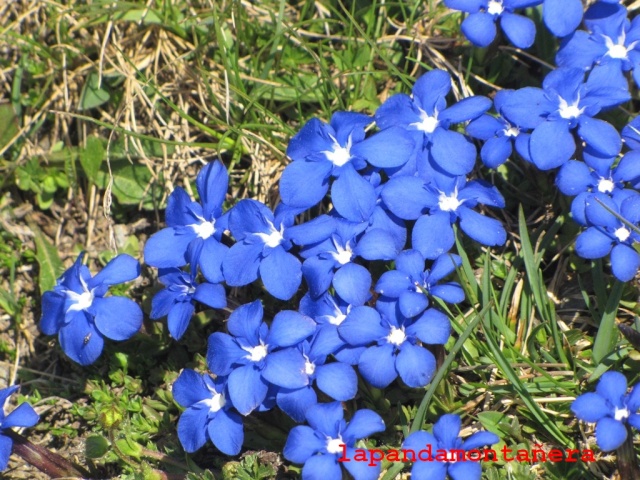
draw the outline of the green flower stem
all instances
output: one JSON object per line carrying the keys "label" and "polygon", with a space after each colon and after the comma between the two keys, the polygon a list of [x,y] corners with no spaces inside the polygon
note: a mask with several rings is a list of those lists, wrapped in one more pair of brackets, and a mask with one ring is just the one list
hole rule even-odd
{"label": "green flower stem", "polygon": [[9,429],[2,433],[11,438],[13,442],[13,453],[17,455],[52,478],[90,478],[90,474],[85,469],[70,462],[61,456],[50,451],[43,447],[34,444],[21,435]]}

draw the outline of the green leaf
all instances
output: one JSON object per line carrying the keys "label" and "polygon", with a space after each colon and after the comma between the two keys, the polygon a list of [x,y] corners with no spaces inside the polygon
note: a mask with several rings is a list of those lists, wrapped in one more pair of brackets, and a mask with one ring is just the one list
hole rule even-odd
{"label": "green leaf", "polygon": [[97,176],[102,162],[105,157],[105,150],[102,141],[98,137],[92,136],[87,139],[85,148],[81,150],[79,158],[80,159],[80,163],[85,173],[91,182],[96,183],[97,181]]}
{"label": "green leaf", "polygon": [[88,458],[95,459],[102,457],[108,453],[110,445],[108,440],[101,435],[96,434],[88,437],[85,444],[85,454]]}
{"label": "green leaf", "polygon": [[9,142],[19,131],[19,127],[18,118],[12,104],[0,104],[0,148],[4,148]]}
{"label": "green leaf", "polygon": [[[113,177],[112,193],[121,205],[135,205],[142,204],[142,208],[151,210],[158,206],[161,196],[161,189],[157,184],[153,182],[151,173],[146,166],[139,164],[131,164],[126,161],[111,163],[111,170]],[[109,173],[100,170],[96,176],[96,184],[99,188],[106,189],[109,182]]]}
{"label": "green leaf", "polygon": [[142,455],[143,449],[141,445],[134,441],[128,438],[123,438],[116,441],[116,445],[119,451],[124,455],[132,457],[138,458]]}
{"label": "green leaf", "polygon": [[30,228],[34,233],[34,238],[36,249],[36,259],[39,265],[39,286],[41,294],[52,289],[56,284],[57,279],[63,272],[63,266],[59,256],[57,248],[52,244],[49,241],[35,224],[30,224]]}
{"label": "green leaf", "polygon": [[78,107],[80,111],[88,110],[102,105],[110,99],[110,95],[107,91],[100,87],[100,78],[97,72],[92,72],[87,79],[85,83],[81,94],[80,103]]}

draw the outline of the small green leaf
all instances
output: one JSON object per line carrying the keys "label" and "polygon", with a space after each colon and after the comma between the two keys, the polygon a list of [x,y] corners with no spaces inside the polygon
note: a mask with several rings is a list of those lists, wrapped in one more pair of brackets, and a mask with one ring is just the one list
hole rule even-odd
{"label": "small green leaf", "polygon": [[123,454],[127,456],[138,458],[142,455],[143,450],[141,445],[134,441],[128,438],[124,438],[116,441],[116,445],[119,451]]}
{"label": "small green leaf", "polygon": [[14,136],[18,133],[19,129],[18,118],[12,105],[10,104],[0,104],[0,148],[4,148]]}
{"label": "small green leaf", "polygon": [[[152,177],[151,173],[146,166],[139,164],[131,164],[125,161],[120,162],[112,162],[111,167],[113,178],[112,193],[121,205],[137,205],[141,203],[144,209],[153,209],[159,201],[161,196],[161,189],[156,185],[152,183]],[[99,171],[96,177],[96,185],[105,190],[109,181],[109,176],[107,172]]]}
{"label": "small green leaf", "polygon": [[41,294],[52,289],[56,284],[57,278],[63,273],[63,266],[59,256],[57,248],[49,242],[42,232],[34,223],[29,226],[34,233],[34,239],[36,247],[36,259],[39,265],[39,286]]}
{"label": "small green leaf", "polygon": [[85,445],[85,454],[88,458],[95,459],[102,457],[108,453],[110,445],[108,440],[101,435],[92,435],[87,438]]}
{"label": "small green leaf", "polygon": [[98,137],[92,136],[87,139],[85,148],[80,153],[80,163],[85,173],[91,182],[97,183],[97,176],[102,162],[105,157],[105,150],[102,142]]}
{"label": "small green leaf", "polygon": [[80,103],[78,109],[81,111],[88,110],[102,105],[110,99],[110,95],[107,91],[100,87],[100,77],[96,72],[92,72],[87,79],[85,83],[81,94]]}

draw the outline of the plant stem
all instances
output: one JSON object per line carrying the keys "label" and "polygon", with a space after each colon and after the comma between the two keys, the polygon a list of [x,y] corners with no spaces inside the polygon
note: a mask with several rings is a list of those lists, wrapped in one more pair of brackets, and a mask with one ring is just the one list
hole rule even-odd
{"label": "plant stem", "polygon": [[625,441],[617,450],[617,461],[620,478],[627,480],[640,480],[640,469],[638,465],[633,445],[633,433],[629,425],[627,425],[627,437]]}
{"label": "plant stem", "polygon": [[81,467],[70,462],[61,456],[52,452],[45,448],[34,444],[21,435],[9,429],[3,431],[3,434],[11,438],[13,442],[13,453],[17,455],[52,478],[89,478],[90,474]]}

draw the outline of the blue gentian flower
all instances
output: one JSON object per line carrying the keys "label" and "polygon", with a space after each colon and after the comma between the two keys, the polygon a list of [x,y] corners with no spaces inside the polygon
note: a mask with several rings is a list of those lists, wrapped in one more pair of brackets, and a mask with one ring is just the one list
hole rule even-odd
{"label": "blue gentian flower", "polygon": [[630,99],[629,90],[608,83],[609,79],[592,73],[584,83],[584,70],[572,68],[560,68],[548,74],[543,81],[543,89],[529,87],[509,92],[502,106],[502,112],[521,126],[533,129],[529,142],[529,152],[531,160],[539,169],[546,170],[558,167],[568,161],[575,151],[576,144],[571,131],[576,130],[578,137],[582,140],[598,155],[605,157],[615,156],[621,150],[621,139],[616,129],[607,122],[592,118],[601,111],[620,104]]}
{"label": "blue gentian flower", "polygon": [[467,181],[465,176],[449,177],[442,175],[435,175],[432,183],[425,183],[421,178],[405,176],[391,178],[382,192],[382,198],[389,210],[401,218],[408,220],[417,219],[412,232],[412,247],[420,252],[426,259],[434,259],[450,250],[455,243],[453,224],[460,220],[460,228],[475,241],[488,246],[502,245],[506,240],[506,232],[500,222],[476,212],[473,208],[480,204],[504,208],[504,198],[495,187],[481,180]]}
{"label": "blue gentian flower", "polygon": [[369,226],[366,222],[356,223],[341,219],[335,219],[334,224],[335,230],[326,239],[314,244],[308,244],[303,247],[300,254],[306,259],[302,267],[302,271],[312,297],[316,298],[323,294],[332,285],[340,297],[351,304],[362,304],[370,297],[371,275],[367,268],[354,262],[358,256],[367,260],[391,260],[397,255],[396,242],[395,238],[385,230],[377,228],[366,231]]}
{"label": "blue gentian flower", "polygon": [[578,30],[564,40],[556,56],[556,62],[559,67],[573,67],[588,70],[603,70],[600,75],[608,77],[611,83],[620,84],[623,88],[627,88],[627,81],[623,73],[632,70],[635,82],[640,86],[640,70],[636,71],[635,67],[640,61],[640,19],[636,18],[631,23],[627,19],[626,10],[622,5],[599,2],[591,7],[585,17],[585,23],[590,32]]}
{"label": "blue gentian flower", "polygon": [[159,280],[167,287],[154,295],[152,300],[151,319],[160,319],[166,315],[169,332],[174,339],[178,340],[183,336],[195,310],[195,300],[212,308],[221,309],[226,307],[226,294],[223,286],[219,284],[213,284],[206,282],[197,284],[194,272],[188,273],[176,268],[168,268],[159,270]]}
{"label": "blue gentian flower", "polygon": [[624,141],[627,146],[633,150],[637,150],[640,149],[640,116],[637,116],[622,129],[621,134]]}
{"label": "blue gentian flower", "polygon": [[345,319],[347,318],[353,307],[364,305],[364,300],[362,303],[354,305],[346,302],[337,295],[334,296],[326,292],[319,297],[314,299],[309,293],[304,295],[300,302],[299,308],[299,312],[314,319],[317,324],[317,330],[322,333],[325,342],[331,342],[333,349],[332,353],[335,358],[342,363],[350,365],[356,365],[362,352],[365,350],[365,347],[355,347],[347,344],[338,333],[338,328]]}
{"label": "blue gentian flower", "polygon": [[65,272],[58,280],[54,290],[45,292],[42,298],[42,316],[40,324],[41,331],[47,335],[58,334],[61,347],[67,356],[81,365],[88,365],[96,361],[103,349],[105,337],[115,340],[125,340],[130,338],[141,328],[143,315],[137,303],[128,298],[117,296],[106,297],[109,286],[133,280],[140,275],[140,266],[137,260],[126,254],[119,255],[110,261],[96,276],[92,277],[87,267],[81,264],[85,253],[81,253],[72,267]]}
{"label": "blue gentian flower", "polygon": [[[434,459],[423,461],[417,455],[411,471],[411,476],[416,479],[445,480],[448,474],[454,480],[462,479],[467,480],[480,480],[482,472],[481,462],[470,460],[463,454],[458,458],[457,452],[467,452],[499,442],[499,437],[490,432],[480,431],[473,434],[465,440],[459,437],[461,422],[460,416],[453,414],[444,414],[433,426],[433,433],[422,431],[415,432],[408,436],[404,442],[402,448],[418,452],[430,447]],[[437,461],[435,459],[437,451],[446,452],[448,461]]]}
{"label": "blue gentian flower", "polygon": [[436,364],[433,354],[417,343],[434,344],[445,344],[449,338],[451,326],[448,318],[441,312],[433,308],[427,309],[419,316],[412,318],[405,317],[400,311],[396,302],[379,297],[376,303],[376,309],[365,306],[353,308],[347,317],[338,328],[339,335],[348,343],[355,346],[366,346],[367,348],[360,356],[358,366],[362,377],[375,388],[385,388],[399,376],[409,387],[422,387],[429,383],[435,371]]}
{"label": "blue gentian flower", "polygon": [[527,17],[513,13],[515,9],[528,7],[541,4],[543,0],[445,0],[444,2],[447,7],[469,13],[461,25],[461,29],[466,38],[477,46],[486,47],[492,43],[496,35],[496,23],[500,20],[500,25],[507,38],[518,48],[528,48],[534,43],[536,31],[534,22]]}
{"label": "blue gentian flower", "polygon": [[367,462],[351,460],[339,462],[341,456],[352,460],[355,454],[354,447],[356,441],[377,432],[384,431],[385,425],[381,417],[373,411],[366,409],[356,411],[349,423],[344,420],[343,409],[340,402],[333,402],[324,404],[317,404],[307,409],[306,418],[309,425],[296,426],[290,432],[283,450],[283,454],[286,459],[294,463],[303,464],[302,475],[302,480],[341,480],[343,476],[340,464],[357,480],[376,480],[380,474],[380,463],[376,462],[375,466],[369,466]]}
{"label": "blue gentian flower", "polygon": [[205,278],[212,283],[221,283],[224,279],[221,268],[222,262],[229,248],[221,243],[222,235],[227,228],[227,215],[223,214],[222,207],[228,187],[228,175],[223,163],[216,161],[204,166],[196,178],[196,185],[200,198],[200,202],[193,202],[182,187],[176,187],[169,197],[166,210],[166,228],[152,235],[146,243],[144,250],[145,263],[158,268],[181,267],[191,260],[194,271],[199,267]]}
{"label": "blue gentian flower", "polygon": [[434,261],[431,269],[425,270],[425,259],[418,250],[405,250],[395,260],[396,269],[383,273],[375,287],[376,292],[389,298],[398,300],[398,305],[401,312],[405,317],[413,317],[423,312],[429,305],[428,296],[434,296],[450,303],[458,303],[464,300],[465,296],[462,288],[457,282],[438,283],[445,277],[451,274],[462,262],[459,256],[451,254],[442,254]]}
{"label": "blue gentian flower", "polygon": [[392,96],[379,107],[375,115],[377,125],[384,130],[395,126],[399,126],[413,132],[426,151],[428,160],[433,160],[437,167],[452,175],[461,175],[469,173],[475,164],[477,152],[475,146],[463,135],[449,129],[453,124],[460,123],[475,119],[487,111],[491,106],[491,100],[482,96],[474,96],[466,98],[447,108],[446,96],[451,91],[451,76],[443,70],[433,70],[421,76],[416,82],[412,91],[412,97],[401,93]]}
{"label": "blue gentian flower", "polygon": [[594,393],[586,393],[578,397],[571,405],[571,409],[578,419],[591,423],[596,423],[595,435],[597,445],[604,451],[612,451],[621,446],[627,438],[626,423],[640,430],[640,416],[637,412],[640,407],[640,386],[636,385],[632,388],[631,392],[627,394],[627,382],[625,377],[622,373],[611,371],[603,374],[600,379]]}
{"label": "blue gentian flower", "polygon": [[502,109],[503,103],[508,97],[510,90],[501,90],[494,96],[494,107],[498,114],[497,118],[489,114],[485,114],[467,124],[466,131],[470,136],[484,141],[480,154],[482,162],[489,168],[496,168],[505,162],[512,155],[514,145],[517,152],[528,161],[531,161],[528,150],[530,131],[509,118]]}
{"label": "blue gentian flower", "polygon": [[212,333],[208,342],[207,360],[210,371],[219,376],[228,376],[228,386],[229,396],[234,407],[243,415],[247,415],[260,406],[266,399],[270,385],[292,389],[302,388],[308,384],[310,378],[305,372],[306,359],[297,348],[284,348],[294,346],[314,333],[316,325],[312,319],[294,311],[281,311],[274,318],[270,327],[262,321],[263,309],[260,300],[240,306],[232,313],[227,323],[227,327],[231,335],[219,332]]}
{"label": "blue gentian flower", "polygon": [[236,455],[240,452],[244,438],[242,417],[232,409],[226,385],[226,378],[222,377],[212,378],[207,374],[201,374],[189,369],[184,369],[173,385],[172,392],[174,398],[177,403],[186,409],[180,416],[177,429],[179,439],[185,451],[191,453],[201,448],[208,438],[223,453],[229,455]]}
{"label": "blue gentian flower", "polygon": [[640,222],[640,195],[633,191],[623,190],[614,193],[612,197],[598,193],[592,194],[585,202],[585,215],[589,227],[579,235],[576,241],[576,253],[583,258],[592,259],[599,259],[611,253],[611,265],[614,276],[621,281],[629,281],[634,278],[640,266],[640,254],[634,249],[633,244],[640,241],[640,234],[638,230]]}
{"label": "blue gentian flower", "polygon": [[26,402],[22,403],[9,414],[5,415],[4,410],[4,406],[9,396],[16,392],[20,387],[15,385],[0,390],[0,471],[6,470],[13,447],[13,442],[12,438],[4,434],[4,430],[16,427],[33,427],[39,420],[39,416],[30,404]]}
{"label": "blue gentian flower", "polygon": [[327,363],[328,357],[342,342],[327,329],[318,328],[311,340],[305,340],[297,346],[305,360],[304,374],[308,377],[308,385],[295,389],[280,388],[276,396],[277,405],[297,422],[304,422],[306,410],[317,403],[317,396],[313,387],[314,383],[319,390],[334,400],[345,401],[353,399],[357,392],[358,381],[355,370],[349,365],[339,362],[331,362]]}
{"label": "blue gentian flower", "polygon": [[331,187],[331,198],[335,209],[344,217],[354,221],[367,221],[375,204],[374,189],[356,172],[365,168],[368,164],[378,167],[398,167],[406,163],[414,148],[414,143],[410,136],[400,128],[396,128],[377,133],[365,139],[365,127],[373,121],[368,115],[350,112],[337,112],[332,117],[329,125],[315,118],[306,123],[300,131],[291,140],[287,149],[287,155],[294,161],[285,168],[279,184],[282,201],[287,205],[304,209],[310,208],[322,200],[329,188],[330,179],[335,177]]}
{"label": "blue gentian flower", "polygon": [[293,246],[289,229],[293,224],[294,218],[290,211],[281,204],[275,213],[257,200],[245,199],[236,204],[230,212],[229,228],[236,242],[230,249],[223,262],[223,270],[226,283],[231,286],[244,286],[256,280],[260,276],[267,291],[277,299],[289,300],[297,291],[302,279],[301,264],[297,257],[288,252]]}

